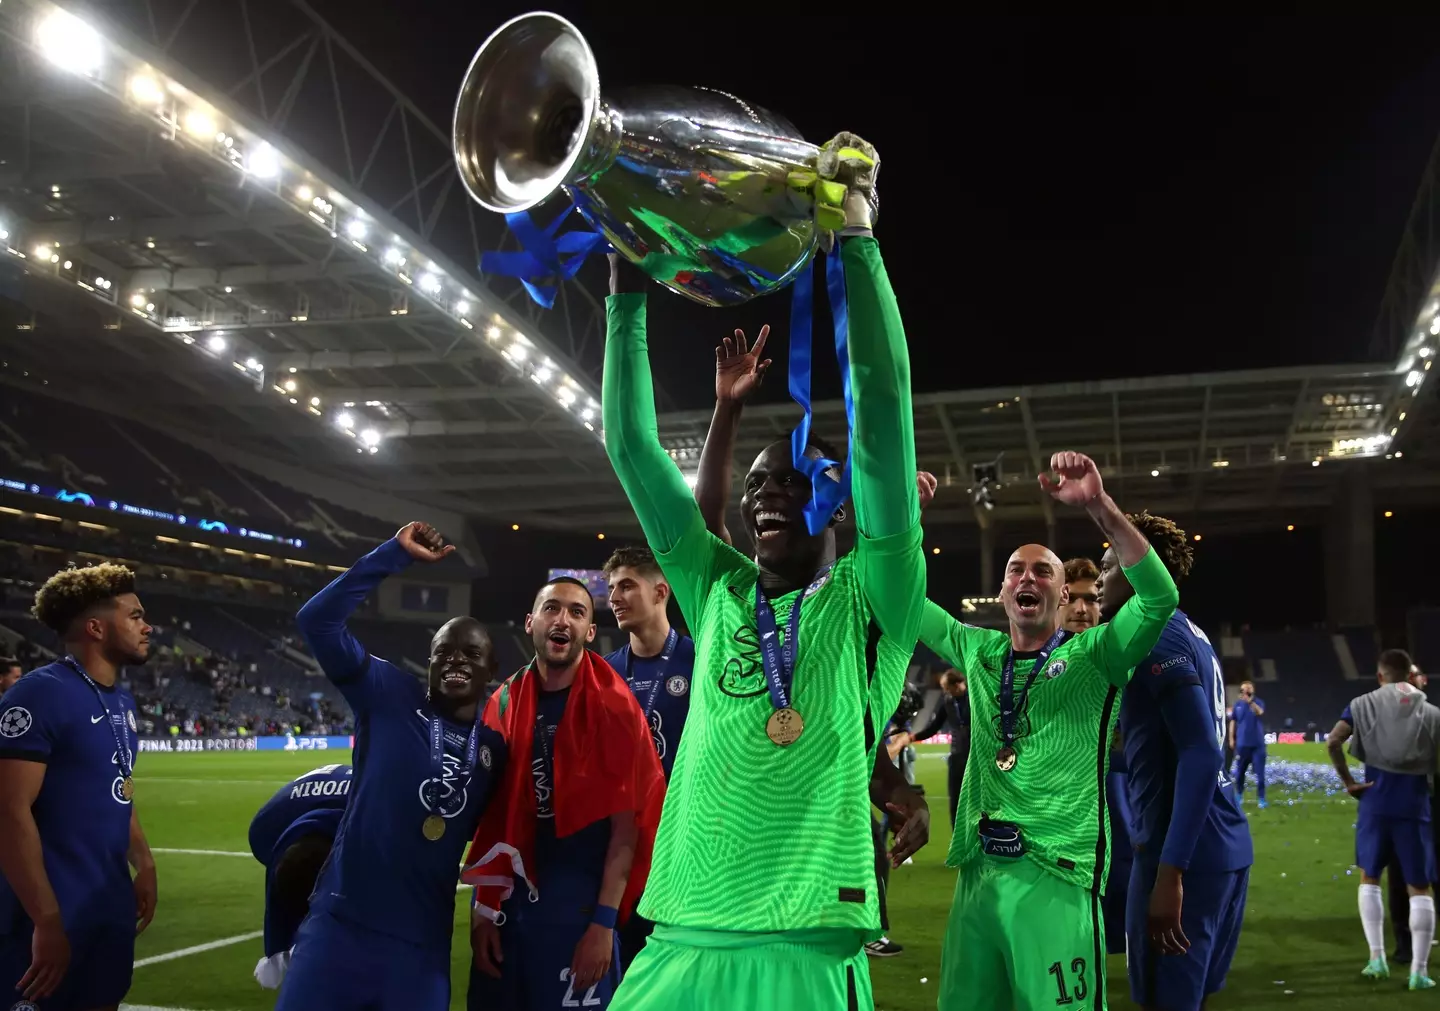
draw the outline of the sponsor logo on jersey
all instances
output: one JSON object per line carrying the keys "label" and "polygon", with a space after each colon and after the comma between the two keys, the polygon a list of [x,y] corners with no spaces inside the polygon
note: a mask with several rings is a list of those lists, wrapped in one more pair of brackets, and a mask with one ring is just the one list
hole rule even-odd
{"label": "sponsor logo on jersey", "polygon": [[1062,675],[1067,668],[1067,664],[1065,660],[1061,659],[1056,659],[1045,668],[1044,675],[1047,679],[1053,679]]}
{"label": "sponsor logo on jersey", "polygon": [[25,734],[32,727],[33,719],[29,711],[25,708],[16,706],[8,709],[0,716],[0,736],[7,738],[17,738]]}
{"label": "sponsor logo on jersey", "polygon": [[688,690],[688,680],[683,676],[680,675],[670,676],[666,683],[666,690],[673,696],[683,696]]}
{"label": "sponsor logo on jersey", "polygon": [[1159,663],[1152,665],[1151,672],[1152,675],[1158,675],[1171,668],[1190,663],[1189,657],[1184,655],[1175,655]]}

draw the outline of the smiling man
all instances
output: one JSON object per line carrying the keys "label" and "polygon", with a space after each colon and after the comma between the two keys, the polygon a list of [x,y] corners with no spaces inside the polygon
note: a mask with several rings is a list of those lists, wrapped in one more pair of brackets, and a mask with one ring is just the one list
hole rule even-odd
{"label": "smiling man", "polygon": [[318,1007],[342,1011],[443,1011],[449,1007],[451,940],[459,866],[464,847],[473,834],[506,758],[504,738],[481,721],[482,692],[493,668],[493,646],[482,624],[470,617],[452,618],[434,635],[425,684],[387,660],[370,655],[345,625],[350,615],[383,580],[416,562],[437,563],[455,551],[430,524],[410,523],[318,593],[299,612],[296,622],[325,674],[348,700],[356,716],[356,745],[348,804],[296,940],[293,956],[276,1005],[277,1011],[298,1011]]}
{"label": "smiling man", "polygon": [[536,652],[532,664],[505,682],[486,707],[486,721],[504,734],[513,758],[498,804],[482,822],[467,862],[465,879],[477,885],[472,940],[474,954],[468,998],[471,1011],[545,1011],[565,1007],[606,1008],[622,974],[617,927],[627,919],[644,884],[663,798],[664,778],[641,707],[620,674],[585,646],[595,638],[593,597],[582,582],[563,577],[543,585],[525,622]]}
{"label": "smiling man", "polygon": [[[834,527],[846,514],[842,507],[812,531],[803,512],[815,493],[811,479],[797,467],[790,440],[777,441],[757,455],[746,474],[739,513],[756,554],[747,558],[709,530],[685,479],[658,439],[645,330],[645,276],[612,256],[603,404],[607,452],[696,640],[696,673],[686,736],[672,773],[655,862],[641,911],[658,925],[624,979],[614,1006],[629,1011],[730,1011],[735,1008],[867,1009],[873,1005],[864,942],[880,936],[869,788],[880,733],[895,710],[914,645],[924,591],[908,355],[898,308],[871,229],[873,177],[846,197],[846,227],[839,239],[849,303],[849,369],[855,415],[851,447],[857,547],[837,559]],[[800,449],[811,457],[838,458],[813,438]]]}
{"label": "smiling man", "polygon": [[960,870],[944,943],[939,1001],[940,1011],[1004,1011],[1075,1003],[1090,1009],[1105,1007],[1105,943],[1101,901],[1109,862],[1106,778],[1121,693],[1134,667],[1154,647],[1179,601],[1175,584],[1148,542],[1106,493],[1095,462],[1080,453],[1061,452],[1051,458],[1051,473],[1038,476],[1041,486],[1061,503],[1084,508],[1110,542],[1135,594],[1110,622],[1073,637],[1060,624],[1060,606],[1065,600],[1064,568],[1053,552],[1039,544],[1023,545],[1008,560],[1000,595],[1009,621],[1009,634],[962,624],[928,602],[920,639],[945,660],[967,672],[972,716],[972,745],[947,864]]}

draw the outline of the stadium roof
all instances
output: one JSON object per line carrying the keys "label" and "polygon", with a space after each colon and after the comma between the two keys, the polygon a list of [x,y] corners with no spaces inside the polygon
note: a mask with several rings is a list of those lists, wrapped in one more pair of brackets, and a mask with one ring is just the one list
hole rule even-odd
{"label": "stadium roof", "polygon": [[[0,163],[0,383],[49,388],[193,440],[206,449],[284,480],[284,468],[325,475],[358,488],[498,521],[580,530],[633,530],[634,521],[605,459],[598,430],[599,302],[579,286],[565,285],[545,331],[521,288],[458,266],[505,239],[457,188],[448,137],[302,2],[268,5],[273,40],[294,30],[262,63],[244,4],[212,4],[207,20],[235,13],[249,59],[228,77],[210,48],[186,45],[189,9],[174,23],[83,21],[47,0],[16,0],[0,8],[0,136],[16,155]],[[1375,488],[1409,498],[1440,495],[1434,416],[1421,418],[1440,305],[1416,306],[1437,258],[1411,243],[1397,263],[1375,352],[1394,364],[1308,367],[925,394],[915,398],[918,461],[943,481],[926,526],[973,525],[989,517],[971,498],[975,466],[1000,461],[995,516],[1049,519],[1032,477],[1056,448],[1093,453],[1134,506],[1243,525],[1272,512],[1324,508],[1351,457],[1366,459]],[[710,410],[665,412],[661,435],[684,470],[694,469]],[[742,459],[787,432],[798,416],[789,404],[748,409],[739,438]],[[816,406],[819,430],[841,431],[843,407],[832,401]],[[344,102],[361,87],[377,89],[359,118]],[[306,152],[326,148],[329,164]]]}

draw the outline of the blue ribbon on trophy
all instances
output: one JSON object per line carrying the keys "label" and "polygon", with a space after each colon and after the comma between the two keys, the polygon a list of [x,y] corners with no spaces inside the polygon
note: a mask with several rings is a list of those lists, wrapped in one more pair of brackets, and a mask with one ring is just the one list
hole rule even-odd
{"label": "blue ribbon on trophy", "polygon": [[[804,511],[808,530],[819,533],[850,494],[849,450],[855,421],[848,360],[848,312],[843,264],[838,249],[826,254],[826,280],[848,427],[845,461],[834,461],[807,449],[813,420],[811,399],[816,233],[839,225],[817,221],[815,203],[818,150],[786,119],[725,92],[702,88],[633,89],[617,102],[602,94],[594,52],[573,24],[551,13],[531,13],[514,18],[495,30],[474,57],[455,106],[453,139],[459,176],[469,195],[488,210],[503,214],[522,251],[484,253],[481,273],[516,277],[540,306],[552,309],[561,282],[573,278],[592,252],[614,248],[659,283],[704,305],[732,306],[793,283],[788,390],[805,414],[791,436],[793,466],[811,479],[813,494]],[[559,192],[570,205],[544,228],[533,222],[528,211]],[[595,231],[558,232],[575,210]]]}

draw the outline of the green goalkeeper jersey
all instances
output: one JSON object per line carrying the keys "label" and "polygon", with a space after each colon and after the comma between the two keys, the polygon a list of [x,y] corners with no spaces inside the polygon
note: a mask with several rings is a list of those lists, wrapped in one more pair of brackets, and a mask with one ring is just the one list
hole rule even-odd
{"label": "green goalkeeper jersey", "polygon": [[802,596],[791,703],[805,721],[802,735],[786,748],[770,742],[765,725],[774,711],[763,669],[755,606],[757,565],[707,531],[688,485],[658,439],[646,343],[644,295],[629,292],[608,298],[603,408],[606,449],[692,632],[696,647],[691,706],[669,783],[640,913],[668,926],[739,932],[780,932],[835,928],[878,937],[879,925],[869,791],[878,738],[896,708],[920,624],[925,585],[906,346],[899,313],[873,237],[842,240],[850,318],[849,341],[854,417],[851,451],[857,546],[808,588],[771,599],[782,642],[795,601]]}
{"label": "green goalkeeper jersey", "polygon": [[[1012,644],[1008,633],[961,624],[933,603],[927,601],[920,639],[946,661],[966,674],[971,715],[971,745],[946,864],[961,868],[982,855],[977,827],[982,817],[1019,825],[1025,841],[1027,857],[1063,879],[1087,889],[1103,890],[1108,872],[1110,835],[1105,790],[1111,742],[1118,718],[1121,692],[1135,666],[1152,650],[1179,601],[1176,586],[1152,548],[1140,562],[1124,571],[1136,592],[1111,621],[1068,639],[1053,651],[1031,685],[1026,703],[1017,716],[1014,768],[1002,772],[995,759],[1002,745],[999,698],[1001,674]],[[1035,662],[1035,653],[1016,653],[1014,693],[1017,701]]]}

